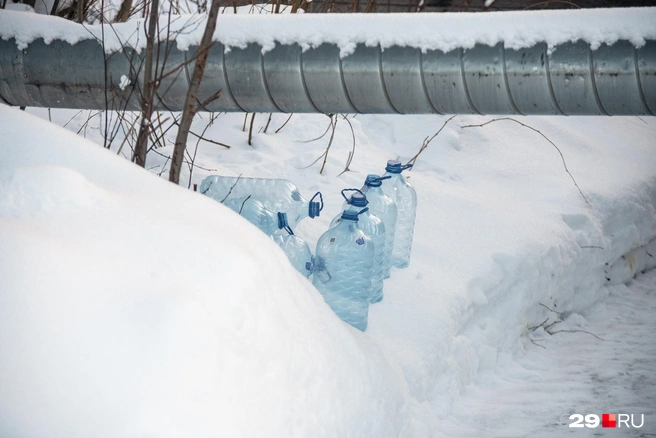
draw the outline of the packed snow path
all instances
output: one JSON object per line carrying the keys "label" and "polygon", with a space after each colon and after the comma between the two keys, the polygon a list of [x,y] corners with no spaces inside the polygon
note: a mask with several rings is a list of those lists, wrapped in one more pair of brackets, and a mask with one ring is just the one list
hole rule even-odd
{"label": "packed snow path", "polygon": [[[604,436],[623,437],[656,437],[656,327],[656,270],[652,270],[628,284],[609,287],[609,297],[582,315],[570,314],[561,325],[569,326],[553,330],[584,330],[600,337],[603,341],[583,332],[548,334],[539,342],[544,348],[529,344],[526,355],[511,368],[499,374],[485,373],[480,376],[478,385],[467,388],[457,403],[452,421],[446,430],[448,436],[473,437],[556,437],[566,435],[580,437]],[[634,414],[636,425],[640,425],[640,415],[644,413],[644,425],[638,429],[627,429],[623,424],[618,428],[570,428],[570,415],[577,413],[581,415],[611,413]]]}

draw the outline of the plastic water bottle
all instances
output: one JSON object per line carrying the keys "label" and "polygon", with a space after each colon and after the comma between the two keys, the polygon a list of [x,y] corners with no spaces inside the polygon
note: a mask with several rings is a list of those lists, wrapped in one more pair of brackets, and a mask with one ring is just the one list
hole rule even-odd
{"label": "plastic water bottle", "polygon": [[[270,211],[286,213],[289,226],[295,228],[299,221],[307,217],[313,218],[319,216],[323,206],[322,194],[318,192],[308,201],[302,196],[296,186],[288,180],[278,179],[232,177],[214,175],[206,178],[201,182],[200,189],[201,193],[223,203],[231,199],[242,199],[250,196],[258,200]],[[318,197],[319,201],[315,201]]]}
{"label": "plastic water bottle", "polygon": [[268,235],[272,235],[277,231],[283,229],[288,226],[286,215],[282,213],[274,213],[265,207],[263,203],[258,200],[250,197],[244,198],[237,198],[226,200],[223,204],[239,214]]}
{"label": "plastic water bottle", "polygon": [[313,283],[323,296],[325,301],[341,319],[362,331],[366,330],[367,325],[370,290],[375,249],[374,242],[357,226],[359,213],[349,210],[342,213],[342,221],[334,228],[328,230],[319,239],[317,244],[313,277]]}
{"label": "plastic water bottle", "polygon": [[369,202],[368,206],[371,213],[382,220],[385,226],[385,246],[383,260],[383,278],[390,278],[391,257],[393,246],[398,213],[395,201],[383,192],[381,187],[383,179],[391,179],[389,176],[383,178],[375,174],[371,174],[367,176],[364,186],[361,190],[365,193]]}
{"label": "plastic water bottle", "polygon": [[308,245],[303,239],[296,235],[289,228],[287,234],[276,233],[272,236],[273,240],[282,248],[294,268],[307,278],[312,274],[314,263],[314,258]]}
{"label": "plastic water bottle", "polygon": [[[357,225],[366,235],[372,239],[375,247],[375,251],[370,290],[370,302],[375,303],[383,300],[383,269],[385,253],[386,229],[382,220],[371,213],[371,209],[368,209],[359,215]],[[344,189],[342,194],[351,207],[346,211],[351,211],[356,214],[366,207],[368,203],[367,197],[358,189]],[[338,214],[330,224],[330,228],[337,226],[342,220],[342,214]],[[348,200],[345,194],[348,191],[357,191]]]}
{"label": "plastic water bottle", "polygon": [[398,213],[394,240],[391,258],[391,264],[396,267],[401,268],[407,267],[409,263],[413,236],[416,213],[417,199],[415,190],[405,179],[400,172],[412,167],[411,164],[403,166],[398,160],[391,160],[387,162],[386,172],[383,177],[391,176],[391,178],[384,180],[382,186],[382,190],[395,201]]}

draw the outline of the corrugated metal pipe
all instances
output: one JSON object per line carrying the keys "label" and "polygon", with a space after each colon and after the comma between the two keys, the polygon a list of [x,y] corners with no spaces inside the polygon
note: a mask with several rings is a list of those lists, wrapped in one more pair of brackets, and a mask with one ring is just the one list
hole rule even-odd
{"label": "corrugated metal pipe", "polygon": [[[501,44],[448,51],[430,50],[424,53],[415,48],[394,46],[386,49],[359,45],[351,55],[341,58],[337,45],[327,44],[304,51],[296,44],[280,45],[262,55],[262,46],[251,44],[243,49],[233,48],[226,54],[222,44],[216,43],[211,50],[199,97],[200,103],[221,89],[221,97],[204,108],[209,111],[327,113],[476,114],[575,115],[656,115],[656,41],[650,40],[638,49],[628,41],[621,40],[610,46],[604,45],[593,51],[586,42],[565,43],[548,50],[546,43],[519,50],[508,49]],[[141,69],[144,54],[127,48],[106,57],[100,44],[94,40],[86,40],[73,45],[58,39],[47,44],[39,38],[20,51],[14,39],[0,40],[0,98],[11,105],[67,108],[139,110],[139,87],[143,81]],[[166,71],[174,71],[159,83],[159,109],[181,110],[193,64],[187,62],[196,50],[180,51],[172,44],[161,48],[160,63],[166,58]],[[120,89],[121,76],[128,76],[132,84]]]}

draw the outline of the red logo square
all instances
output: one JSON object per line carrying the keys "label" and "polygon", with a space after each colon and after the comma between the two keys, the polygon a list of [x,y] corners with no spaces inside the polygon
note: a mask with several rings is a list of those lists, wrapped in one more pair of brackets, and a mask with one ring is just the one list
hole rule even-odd
{"label": "red logo square", "polygon": [[615,428],[616,426],[616,414],[602,414],[602,427],[605,428]]}

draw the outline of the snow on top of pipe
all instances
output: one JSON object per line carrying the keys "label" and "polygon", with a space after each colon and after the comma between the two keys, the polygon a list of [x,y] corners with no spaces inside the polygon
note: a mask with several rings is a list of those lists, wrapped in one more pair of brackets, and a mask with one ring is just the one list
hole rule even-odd
{"label": "snow on top of pipe", "polygon": [[[227,51],[232,47],[244,48],[248,43],[258,43],[264,52],[272,49],[276,43],[286,44],[297,43],[305,50],[326,43],[338,45],[342,57],[352,53],[358,43],[372,46],[379,45],[384,49],[395,45],[419,48],[423,51],[438,49],[446,52],[458,48],[470,48],[477,44],[494,45],[502,41],[510,49],[519,49],[546,42],[550,48],[566,42],[586,41],[595,49],[602,44],[612,44],[619,40],[628,40],[639,48],[647,40],[656,38],[656,7],[643,8],[628,8],[470,13],[372,14],[304,14],[220,15],[214,39],[224,44]],[[144,26],[143,19],[120,24],[84,26],[59,18],[11,11],[0,11],[0,37],[5,39],[15,38],[19,49],[25,49],[34,39],[43,38],[46,43],[58,39],[74,44],[82,40],[105,37],[105,51],[111,53],[128,44],[139,50],[145,47]],[[204,17],[200,15],[171,16],[170,35],[175,38],[179,49],[184,50],[200,41],[204,28]],[[166,36],[168,16],[161,16],[162,38]]]}

